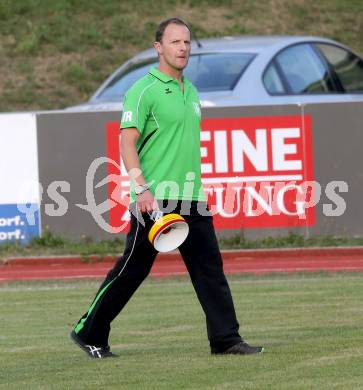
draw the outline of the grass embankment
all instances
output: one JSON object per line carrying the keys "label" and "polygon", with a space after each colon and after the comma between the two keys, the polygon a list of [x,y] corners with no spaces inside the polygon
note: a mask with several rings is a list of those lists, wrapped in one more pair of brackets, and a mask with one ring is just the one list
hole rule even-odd
{"label": "grass embankment", "polygon": [[[0,262],[5,260],[10,257],[41,256],[66,255],[79,255],[85,258],[92,255],[98,256],[101,262],[103,256],[110,255],[118,256],[123,252],[125,242],[121,239],[95,241],[88,237],[83,237],[78,241],[74,241],[66,239],[45,229],[41,237],[34,237],[28,245],[23,245],[15,243],[0,244]],[[289,235],[280,237],[269,237],[253,240],[245,239],[238,235],[227,238],[219,238],[220,249],[258,249],[281,248],[320,247],[359,246],[363,246],[363,237],[346,237],[318,236],[310,238],[305,238],[304,236],[291,233]]]}
{"label": "grass embankment", "polygon": [[161,281],[149,280],[142,285],[123,312],[113,323],[110,344],[120,358],[101,361],[91,360],[69,340],[68,335],[72,326],[87,308],[98,286],[97,282],[84,281],[70,282],[45,282],[0,284],[1,362],[0,389],[91,389],[96,388],[119,389],[274,389],[278,390],[309,389],[357,389],[363,387],[363,338],[361,327],[363,320],[362,304],[363,296],[363,273],[349,274],[279,275],[259,277],[251,276],[229,278],[243,337],[252,343],[263,344],[268,352],[258,356],[210,356],[205,328],[205,319],[188,279],[184,278]]}
{"label": "grass embankment", "polygon": [[289,34],[320,35],[339,40],[363,54],[363,3],[359,0],[342,1],[338,0],[271,0],[265,1],[241,0],[206,0],[180,1],[159,0],[156,6],[150,6],[150,2],[145,0],[131,1],[109,0],[59,0],[55,1],[39,0],[1,0],[0,5],[0,102],[0,112],[9,111],[62,108],[88,99],[90,95],[109,74],[129,57],[142,50],[152,46],[155,27],[161,19],[172,16],[178,16],[188,21],[199,38],[215,36],[246,34]]}

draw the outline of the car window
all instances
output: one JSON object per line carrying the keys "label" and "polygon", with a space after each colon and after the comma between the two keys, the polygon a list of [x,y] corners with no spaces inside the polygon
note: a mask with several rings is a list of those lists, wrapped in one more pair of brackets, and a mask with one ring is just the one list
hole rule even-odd
{"label": "car window", "polygon": [[325,44],[315,44],[322,53],[337,75],[346,93],[347,92],[363,92],[363,61],[358,57],[352,53],[346,50],[333,45]]}
{"label": "car window", "polygon": [[233,89],[239,79],[250,63],[254,56],[254,54],[246,53],[223,53],[219,54],[204,54],[192,56],[184,73],[189,80],[194,84],[199,92],[227,91]]}
{"label": "car window", "polygon": [[274,94],[280,94],[286,92],[275,65],[273,62],[267,69],[265,73],[264,74],[263,81],[266,88],[269,93]]}
{"label": "car window", "polygon": [[276,56],[275,60],[280,69],[282,74],[290,88],[291,93],[296,94],[301,94],[328,93],[336,90],[328,70],[323,63],[314,49],[308,44],[300,44],[289,47],[281,52]]}
{"label": "car window", "polygon": [[[226,90],[232,90],[240,77],[253,58],[255,54],[243,53],[220,53],[215,54],[206,54],[194,55],[190,57],[188,65],[184,72],[185,76],[195,85],[199,92],[221,91]],[[120,100],[124,96],[126,92],[133,84],[136,81],[147,73],[151,67],[157,66],[158,62],[156,61],[140,65],[135,66],[117,74],[115,76],[97,96],[97,100]]]}
{"label": "car window", "polygon": [[119,72],[106,86],[102,91],[98,94],[97,99],[102,100],[122,100],[123,97],[128,89],[140,78],[147,74],[149,70],[152,66],[157,64],[156,60],[155,62],[134,66],[130,68],[123,72]]}

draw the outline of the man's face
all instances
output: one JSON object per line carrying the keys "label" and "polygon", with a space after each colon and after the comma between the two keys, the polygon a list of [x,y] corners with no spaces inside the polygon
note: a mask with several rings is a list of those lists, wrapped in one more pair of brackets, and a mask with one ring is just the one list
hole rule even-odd
{"label": "man's face", "polygon": [[191,44],[190,30],[186,26],[174,24],[172,23],[167,26],[165,30],[163,35],[162,42],[156,42],[154,45],[159,54],[160,63],[168,66],[174,69],[179,70],[183,70],[187,65],[189,59]]}

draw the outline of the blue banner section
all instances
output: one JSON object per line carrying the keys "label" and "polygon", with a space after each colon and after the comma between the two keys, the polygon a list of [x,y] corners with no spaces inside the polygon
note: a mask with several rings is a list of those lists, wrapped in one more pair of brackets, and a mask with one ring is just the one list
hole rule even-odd
{"label": "blue banner section", "polygon": [[31,238],[39,235],[40,231],[39,212],[39,206],[36,204],[28,203],[26,204],[5,204],[7,205],[0,204],[0,245],[3,243],[16,241],[22,244],[28,243]]}

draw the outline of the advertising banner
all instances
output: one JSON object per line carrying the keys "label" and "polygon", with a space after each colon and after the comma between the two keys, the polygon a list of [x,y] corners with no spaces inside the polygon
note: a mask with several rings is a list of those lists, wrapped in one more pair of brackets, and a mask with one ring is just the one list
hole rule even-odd
{"label": "advertising banner", "polygon": [[18,241],[22,243],[26,243],[34,236],[39,236],[40,232],[39,199],[38,159],[36,133],[36,118],[35,114],[4,114],[0,116],[0,244],[9,241]]}
{"label": "advertising banner", "polygon": [[[208,204],[214,215],[214,222],[217,229],[266,228],[285,227],[283,228],[312,226],[316,223],[314,204],[311,202],[314,176],[313,167],[312,118],[308,115],[287,115],[289,116],[212,118],[202,120],[201,145],[202,182],[208,198]],[[109,122],[107,126],[107,156],[110,160],[108,173],[119,180],[110,180],[109,194],[112,205],[110,212],[110,223],[116,230],[121,226],[126,226],[129,217],[127,209],[129,194],[129,180],[120,155],[120,136],[119,123]]]}

